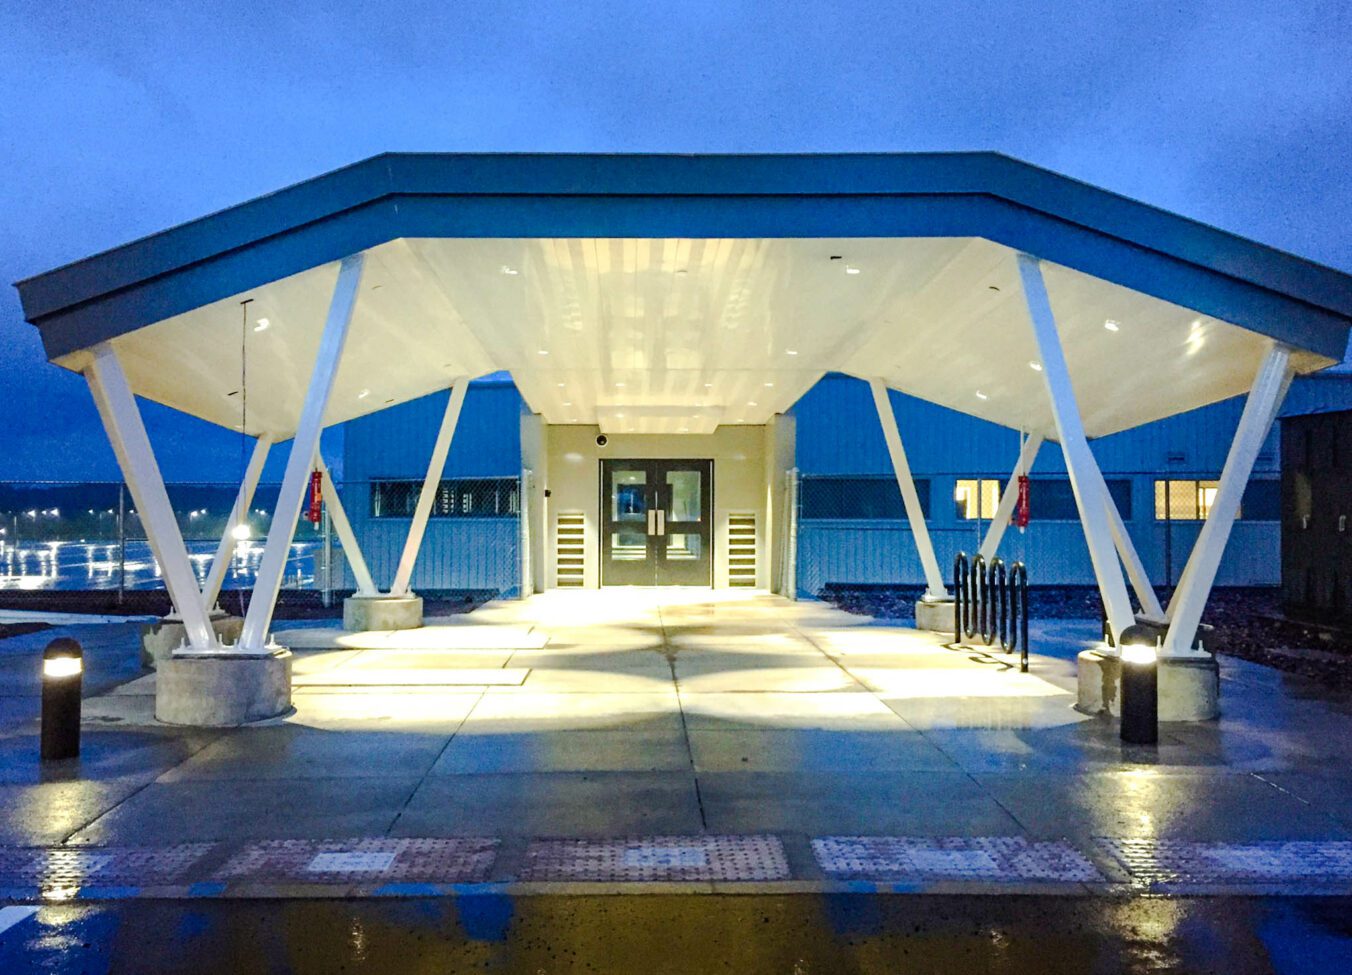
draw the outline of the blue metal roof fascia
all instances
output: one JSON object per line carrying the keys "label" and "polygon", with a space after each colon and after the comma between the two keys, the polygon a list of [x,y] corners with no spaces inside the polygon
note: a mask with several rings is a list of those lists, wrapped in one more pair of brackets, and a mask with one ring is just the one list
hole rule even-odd
{"label": "blue metal roof fascia", "polygon": [[372,158],[87,259],[19,282],[27,318],[41,318],[63,307],[297,227],[394,194],[551,196],[650,196],[991,194],[1352,317],[1352,276],[1110,192],[995,153],[783,155],[391,154]]}
{"label": "blue metal roof fascia", "polygon": [[289,230],[53,313],[37,321],[49,358],[56,358],[126,332],[399,237],[662,236],[683,237],[980,236],[1139,290],[1335,359],[1347,346],[1349,320],[1335,313],[988,195],[969,194],[946,196],[751,196],[686,198],[617,196],[389,196]]}

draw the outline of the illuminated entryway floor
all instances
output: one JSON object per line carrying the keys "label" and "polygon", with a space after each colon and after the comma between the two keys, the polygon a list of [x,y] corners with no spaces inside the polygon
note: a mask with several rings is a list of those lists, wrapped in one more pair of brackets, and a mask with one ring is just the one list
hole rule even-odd
{"label": "illuminated entryway floor", "polygon": [[609,589],[583,592],[550,592],[522,601],[492,603],[464,616],[431,619],[421,630],[346,633],[338,629],[308,628],[278,632],[277,641],[296,650],[297,721],[306,719],[310,693],[405,691],[482,692],[463,729],[510,732],[623,728],[681,718],[688,727],[762,729],[905,730],[905,723],[893,703],[958,698],[987,702],[1024,699],[1043,700],[1046,713],[1068,722],[1080,717],[1069,710],[1070,690],[1058,661],[1023,675],[1010,658],[985,648],[954,648],[949,637],[895,625],[884,625],[816,603],[796,603],[776,596],[695,589]]}

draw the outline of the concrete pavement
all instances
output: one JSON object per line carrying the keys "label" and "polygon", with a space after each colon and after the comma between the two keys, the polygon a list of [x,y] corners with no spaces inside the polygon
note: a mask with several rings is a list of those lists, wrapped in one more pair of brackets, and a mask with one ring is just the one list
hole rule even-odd
{"label": "concrete pavement", "polygon": [[[1057,885],[1068,891],[1131,889],[1352,889],[1352,713],[1348,701],[1292,676],[1225,659],[1222,720],[1164,727],[1158,748],[1122,747],[1112,722],[1073,711],[1073,655],[1095,636],[1094,622],[1035,625],[1031,673],[1023,674],[1004,656],[812,604],[746,594],[608,591],[559,593],[492,605],[414,633],[345,635],[308,627],[296,640],[327,649],[298,650],[294,715],[228,732],[173,729],[153,723],[153,676],[137,676],[130,628],[74,629],[93,651],[83,757],[61,768],[41,768],[36,759],[34,655],[52,632],[0,642],[4,727],[0,742],[0,844],[14,848],[132,851],[196,844],[210,848],[160,889],[215,883],[230,862],[270,862],[267,843],[297,840],[310,857],[342,852],[358,840],[483,841],[494,851],[483,871],[440,877],[447,883],[522,883],[547,840],[575,839],[577,858],[605,858],[604,843],[629,837],[628,864],[666,864],[643,875],[707,884],[732,875],[720,863],[783,861],[775,880],[798,884],[876,883]],[[399,881],[417,850],[386,844],[382,869],[344,879],[350,890],[370,890]],[[849,837],[890,838],[891,845],[868,847],[862,869],[838,859]],[[600,867],[578,879],[622,883],[634,872]],[[253,882],[329,881],[265,872]],[[248,877],[232,872],[222,889],[247,885]],[[1179,866],[1171,881],[1156,870],[1165,860]],[[696,837],[727,839],[721,847],[699,848]],[[773,839],[774,849],[747,846],[753,836]]]}

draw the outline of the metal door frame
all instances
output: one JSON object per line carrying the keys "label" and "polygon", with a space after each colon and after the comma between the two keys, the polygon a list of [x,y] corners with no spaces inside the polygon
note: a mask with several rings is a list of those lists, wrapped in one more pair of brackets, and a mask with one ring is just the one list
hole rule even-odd
{"label": "metal door frame", "polygon": [[[604,588],[678,586],[700,588],[713,586],[715,551],[715,464],[713,458],[600,458],[598,466],[598,526],[597,549],[598,585]],[[609,540],[612,525],[609,513],[608,466],[611,471],[618,469],[643,470],[646,476],[647,548],[645,563],[651,570],[651,583],[611,582],[607,580]],[[701,473],[701,506],[704,516],[698,524],[704,529],[700,534],[707,553],[705,560],[707,572],[703,581],[674,583],[660,580],[664,560],[656,540],[663,537],[673,524],[687,528],[693,523],[666,523],[665,516],[669,503],[664,473],[670,470],[695,470]]]}

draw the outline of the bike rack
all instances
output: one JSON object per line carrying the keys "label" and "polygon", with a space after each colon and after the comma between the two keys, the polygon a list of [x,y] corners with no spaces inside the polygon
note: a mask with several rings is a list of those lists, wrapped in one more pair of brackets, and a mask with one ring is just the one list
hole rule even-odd
{"label": "bike rack", "polygon": [[1020,654],[1020,671],[1028,671],[1028,587],[1026,566],[1021,562],[1008,564],[998,557],[987,562],[980,554],[970,560],[965,552],[960,552],[955,559],[953,577],[954,597],[954,644],[978,637],[988,647],[998,642],[1002,652],[1009,653],[1017,650]]}

